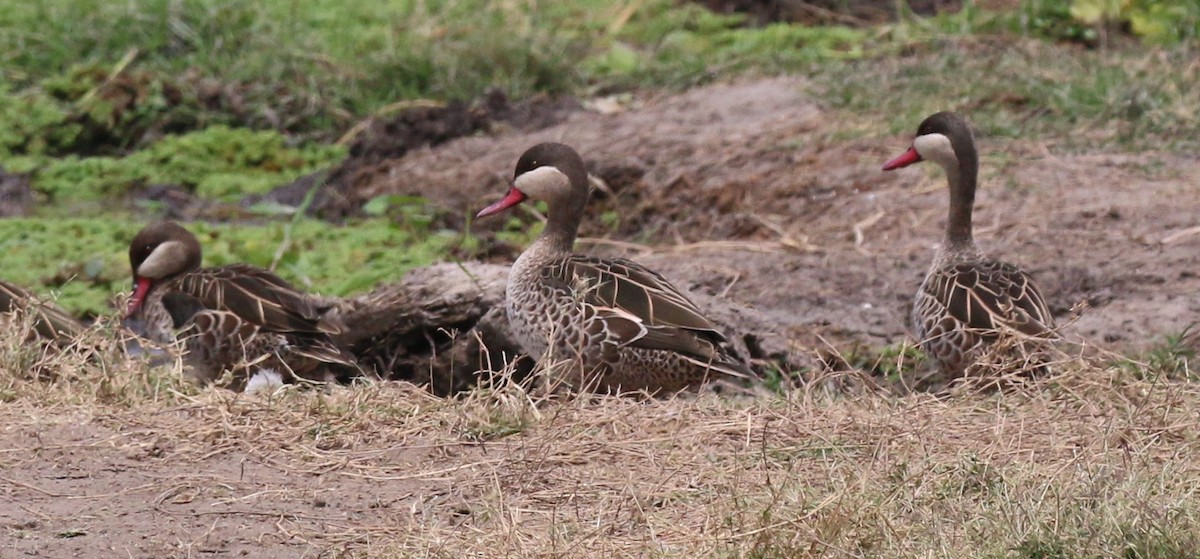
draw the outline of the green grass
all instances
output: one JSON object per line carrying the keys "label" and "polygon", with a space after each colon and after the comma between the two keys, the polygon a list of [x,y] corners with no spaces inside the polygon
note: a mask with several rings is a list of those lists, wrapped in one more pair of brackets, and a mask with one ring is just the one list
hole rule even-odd
{"label": "green grass", "polygon": [[1170,334],[1154,344],[1137,359],[1126,359],[1119,364],[1132,374],[1140,378],[1151,380],[1180,379],[1185,380],[1196,380],[1196,367],[1197,363],[1195,346],[1192,340],[1195,335],[1194,325],[1177,334]]}
{"label": "green grass", "polygon": [[[211,267],[240,261],[268,268],[276,262],[276,271],[299,287],[329,295],[344,295],[368,290],[377,283],[398,280],[406,270],[443,259],[449,250],[461,242],[460,234],[452,232],[429,232],[379,219],[363,220],[341,228],[303,218],[293,224],[275,223],[230,225],[199,223],[186,224],[199,238],[204,250],[204,264]],[[0,277],[45,293],[55,293],[59,304],[71,311],[88,315],[111,314],[110,299],[119,292],[128,291],[131,279],[127,254],[129,240],[145,224],[137,220],[102,218],[76,219],[0,219],[0,251],[4,252],[6,265]]]}
{"label": "green grass", "polygon": [[396,100],[416,98],[472,98],[493,87],[518,97],[540,92],[563,93],[616,85],[689,84],[717,72],[738,69],[787,70],[804,63],[856,56],[865,31],[780,25],[757,30],[741,28],[743,17],[717,15],[693,5],[660,0],[632,4],[624,0],[602,0],[586,3],[516,3],[400,0],[337,4],[315,0],[270,0],[255,3],[137,0],[122,2],[95,0],[66,4],[4,0],[0,4],[0,74],[10,99],[0,104],[0,129],[8,128],[13,115],[4,111],[6,105],[34,106],[45,115],[33,120],[47,126],[67,124],[65,132],[18,130],[0,137],[10,150],[23,147],[22,137],[32,137],[30,150],[44,143],[58,149],[137,146],[162,134],[221,124],[275,129],[330,139],[359,119]]}
{"label": "green grass", "polygon": [[303,174],[335,164],[346,152],[342,147],[326,145],[359,120],[398,100],[416,98],[472,98],[495,87],[517,97],[538,93],[584,93],[595,88],[690,85],[719,73],[791,70],[816,62],[860,56],[865,31],[780,25],[757,29],[744,28],[742,17],[718,15],[694,5],[657,0],[631,4],[623,0],[604,0],[583,4],[392,0],[334,5],[316,0],[271,0],[255,3],[136,0],[121,2],[96,0],[65,4],[0,0],[0,149],[0,169],[29,174],[43,201],[76,215],[89,209],[77,203],[114,199],[143,184],[178,184],[204,198],[230,201],[286,183]]}
{"label": "green grass", "polygon": [[[961,12],[871,29],[774,24],[752,29],[740,15],[718,15],[691,3],[671,0],[600,0],[584,3],[381,0],[348,4],[305,0],[269,0],[253,3],[152,0],[87,0],[68,4],[0,0],[0,84],[0,154],[116,152],[146,145],[165,135],[221,124],[274,129],[308,138],[334,139],[352,123],[397,100],[417,98],[472,98],[495,87],[519,97],[535,93],[571,93],[649,86],[685,86],[720,76],[749,72],[795,72],[825,74],[851,91],[831,92],[834,100],[851,96],[861,73],[870,87],[878,58],[909,48],[942,50],[945,37],[980,34],[1081,39],[1101,25],[1084,23],[1065,2],[1025,0],[1014,10],[986,13],[970,3]],[[1170,126],[1165,116],[1179,113],[1175,96],[1187,96],[1195,77],[1166,78],[1157,70],[1177,68],[1191,53],[1143,65],[1150,79],[1125,79],[1121,66],[1131,61],[1098,55],[1053,54],[1049,61],[1008,56],[980,56],[986,49],[956,54],[951,46],[949,56],[926,67],[904,67],[887,81],[901,87],[908,81],[955,70],[1000,70],[976,80],[953,80],[954,89],[941,92],[942,102],[985,96],[1006,83],[1032,98],[1025,106],[1053,111],[1058,118],[1121,117],[1123,111],[1156,127]],[[1109,19],[1139,21],[1165,14],[1179,20],[1158,42],[1192,45],[1200,15],[1189,3],[1139,0]]]}
{"label": "green grass", "polygon": [[[949,107],[970,112],[982,135],[1064,137],[1079,143],[1191,146],[1200,129],[1200,90],[1187,34],[1180,30],[1180,46],[1147,54],[1141,50],[1089,51],[1025,39],[1021,36],[1071,37],[1057,30],[1064,22],[1090,30],[1060,4],[1031,0],[1008,12],[984,12],[973,7],[928,19],[913,18],[873,30],[779,24],[747,28],[743,16],[718,15],[689,2],[608,0],[579,4],[393,0],[339,5],[313,0],[270,0],[258,3],[93,0],[69,4],[0,0],[0,137],[0,168],[33,175],[34,187],[51,201],[107,199],[146,183],[180,184],[206,198],[230,199],[265,190],[337,161],[345,152],[310,140],[331,141],[356,121],[397,100],[417,97],[470,98],[496,86],[518,97],[537,92],[582,94],[615,88],[685,86],[732,74],[793,72],[813,75],[818,95],[836,107],[884,123],[890,132],[909,132],[924,114]],[[1001,33],[982,44],[972,36]],[[252,133],[241,127],[278,131]]]}
{"label": "green grass", "polygon": [[1185,149],[1195,146],[1200,130],[1200,69],[1188,64],[1197,53],[1186,47],[1158,50],[1091,50],[1019,38],[985,39],[967,37],[923,38],[912,44],[912,54],[881,54],[859,62],[828,66],[814,75],[814,92],[839,109],[879,124],[889,133],[912,134],[923,117],[940,110],[958,110],[969,115],[979,135],[1051,140],[1069,147],[1081,148],[1120,145],[1128,149],[1162,148]]}
{"label": "green grass", "polygon": [[[96,0],[69,4],[5,2],[0,12],[0,26],[10,30],[0,42],[0,49],[11,54],[5,59],[5,76],[10,83],[31,87],[81,66],[108,67],[136,48],[134,68],[158,75],[179,76],[183,84],[225,86],[251,106],[268,106],[279,110],[280,125],[287,129],[328,128],[397,98],[472,96],[485,87],[498,84],[515,93],[565,88],[569,82],[570,39],[558,35],[551,17],[523,9],[478,2],[375,1],[356,3],[332,3],[315,0],[271,0],[257,3],[138,0],[123,2]],[[244,124],[266,123],[262,115],[246,115]]]}

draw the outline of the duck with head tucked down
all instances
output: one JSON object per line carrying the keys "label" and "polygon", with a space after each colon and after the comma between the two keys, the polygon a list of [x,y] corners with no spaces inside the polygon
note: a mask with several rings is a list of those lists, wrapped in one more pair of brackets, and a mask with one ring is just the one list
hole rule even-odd
{"label": "duck with head tucked down", "polygon": [[934,161],[946,171],[950,196],[949,218],[943,240],[938,248],[930,268],[917,293],[912,312],[914,331],[924,351],[938,363],[943,373],[950,377],[962,376],[977,359],[982,349],[1004,337],[1018,340],[1017,346],[1028,352],[1055,338],[1055,322],[1037,285],[1029,275],[1017,267],[984,255],[973,240],[972,213],[978,177],[978,156],[971,128],[963,117],[953,112],[939,112],[928,117],[919,125],[915,139],[909,149],[883,166],[885,172],[926,160]]}
{"label": "duck with head tucked down", "polygon": [[751,378],[752,372],[721,346],[725,338],[685,294],[657,273],[631,261],[617,258],[602,258],[574,253],[573,246],[589,195],[589,183],[583,160],[573,148],[559,143],[541,143],[527,150],[519,159],[507,196],[478,212],[478,217],[491,216],[531,198],[548,203],[546,228],[512,265],[506,288],[506,312],[519,345],[536,360],[548,376],[547,381],[575,390],[673,392],[709,381]]}
{"label": "duck with head tucked down", "polygon": [[263,380],[290,382],[299,379],[316,382],[330,382],[359,375],[360,371],[352,356],[333,345],[330,335],[340,332],[340,325],[330,313],[332,307],[295,289],[291,284],[269,271],[242,263],[213,268],[201,268],[201,246],[193,234],[175,222],[165,221],[146,226],[131,240],[129,256],[134,278],[134,292],[128,304],[127,317],[142,320],[148,337],[165,344],[180,339],[186,348],[185,360],[193,376],[201,382],[212,382],[231,372],[230,388],[238,390]]}

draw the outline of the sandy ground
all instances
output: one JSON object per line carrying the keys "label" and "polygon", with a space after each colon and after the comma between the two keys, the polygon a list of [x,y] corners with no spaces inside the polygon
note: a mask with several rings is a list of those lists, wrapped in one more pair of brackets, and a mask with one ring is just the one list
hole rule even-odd
{"label": "sandy ground", "polygon": [[[692,473],[704,469],[705,454],[679,454],[680,432],[696,448],[711,444],[713,461],[767,451],[765,421],[793,425],[779,448],[795,454],[806,437],[825,438],[848,462],[871,461],[887,444],[912,461],[932,448],[972,447],[983,456],[1037,455],[1040,439],[997,433],[964,442],[951,432],[921,433],[943,409],[931,400],[907,400],[875,421],[867,410],[796,419],[810,407],[743,415],[725,408],[653,403],[589,419],[586,410],[560,422],[537,418],[538,430],[495,444],[480,441],[505,431],[504,418],[533,414],[440,402],[413,390],[397,390],[368,398],[293,395],[283,406],[205,392],[196,402],[134,409],[21,405],[18,416],[0,426],[0,557],[281,557],[402,556],[520,555],[527,549],[554,556],[671,553],[695,548],[706,532],[728,536],[736,554],[741,533],[723,524],[755,517],[711,517],[710,491],[764,498],[771,479],[803,474],[775,463],[751,467],[747,478],[723,480],[712,489]],[[420,193],[465,216],[500,195],[518,154],[537,141],[554,140],[575,145],[616,194],[595,200],[581,249],[628,254],[696,292],[725,297],[771,316],[807,352],[819,337],[837,343],[893,344],[905,339],[907,306],[930,259],[945,219],[946,195],[942,173],[928,165],[885,174],[880,163],[908,147],[909,137],[865,137],[853,115],[835,114],[806,96],[802,79],[778,78],[712,86],[574,114],[552,128],[458,139],[381,166],[362,198],[384,193]],[[1033,272],[1061,320],[1082,309],[1066,331],[1099,345],[1138,350],[1200,318],[1200,160],[1177,154],[1057,153],[1055,145],[984,138],[981,187],[976,210],[977,237],[986,250]],[[1082,449],[1126,428],[1137,443],[1143,417],[1084,407],[1097,416],[1045,413],[1039,428]],[[1171,456],[1175,444],[1195,445],[1195,434],[1176,433],[1164,415],[1156,437],[1140,446]],[[794,522],[805,524],[831,510],[816,497]],[[994,428],[1004,410],[980,411],[968,405],[963,412]],[[1118,447],[1103,443],[1099,464],[1123,464]],[[615,229],[597,225],[603,212],[621,216]],[[575,533],[555,533],[556,518]],[[1086,418],[1108,416],[1102,426]]]}

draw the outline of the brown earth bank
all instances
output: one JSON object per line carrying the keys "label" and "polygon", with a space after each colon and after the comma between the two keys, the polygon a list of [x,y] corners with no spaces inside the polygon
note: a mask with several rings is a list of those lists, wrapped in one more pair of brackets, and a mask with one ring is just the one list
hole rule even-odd
{"label": "brown earth bank", "polygon": [[[578,148],[601,184],[590,205],[579,249],[628,256],[654,267],[693,292],[724,297],[767,314],[810,349],[819,337],[835,342],[896,343],[905,338],[909,302],[929,262],[948,213],[944,175],[931,164],[890,173],[880,172],[882,162],[907,148],[911,137],[866,137],[858,117],[825,109],[805,92],[808,84],[800,78],[772,78],[708,86],[677,95],[590,102],[590,110],[567,113],[561,122],[535,130],[471,136],[411,151],[404,158],[379,161],[349,194],[356,204],[387,193],[425,196],[462,221],[502,193],[519,153],[539,141],[560,141]],[[976,208],[976,237],[987,252],[1027,268],[1041,284],[1058,319],[1072,323],[1066,331],[1121,348],[1142,348],[1166,335],[1177,334],[1200,318],[1200,233],[1200,157],[1175,153],[1055,153],[1055,143],[983,137],[980,190]],[[483,235],[505,224],[503,218],[469,224]],[[494,251],[498,262],[510,262],[520,247]]]}

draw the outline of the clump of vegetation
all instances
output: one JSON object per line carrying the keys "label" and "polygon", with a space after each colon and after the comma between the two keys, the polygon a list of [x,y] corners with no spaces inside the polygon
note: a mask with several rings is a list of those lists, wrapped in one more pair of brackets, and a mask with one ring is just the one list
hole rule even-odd
{"label": "clump of vegetation", "polygon": [[739,71],[775,72],[800,69],[809,64],[862,57],[866,31],[844,27],[812,27],[783,23],[778,23],[760,27],[746,27],[746,16],[717,14],[694,4],[651,3],[642,7],[616,35],[617,40],[585,63],[590,75],[596,81],[620,84],[691,85],[714,76]]}
{"label": "clump of vegetation", "polygon": [[1070,15],[1077,21],[1092,26],[1111,24],[1128,25],[1131,32],[1151,43],[1162,44],[1174,44],[1200,37],[1200,3],[1186,0],[1072,0],[1069,10]]}
{"label": "clump of vegetation", "polygon": [[957,13],[944,12],[924,20],[909,17],[903,26],[935,27],[943,32],[956,34],[983,33],[1004,33],[1078,43],[1093,47],[1112,44],[1113,35],[1127,33],[1146,43],[1158,46],[1178,46],[1200,37],[1200,4],[1186,0],[1021,0],[1012,7],[999,10],[984,10],[967,1]]}
{"label": "clump of vegetation", "polygon": [[176,136],[170,136],[126,157],[107,157],[21,158],[9,162],[9,171],[31,173],[33,188],[46,195],[52,203],[71,201],[92,201],[122,195],[135,186],[151,184],[182,185],[204,198],[234,200],[251,193],[262,193],[309,173],[332,165],[345,156],[345,149],[339,146],[312,145],[303,147],[289,147],[284,137],[275,132],[213,126],[202,131]]}
{"label": "clump of vegetation", "polygon": [[71,122],[71,114],[47,96],[34,93],[15,93],[0,85],[0,160],[6,160],[18,154],[41,154],[68,151],[82,131],[80,124]]}
{"label": "clump of vegetation", "polygon": [[1196,349],[1192,340],[1197,333],[1190,327],[1177,334],[1168,335],[1145,352],[1139,360],[1128,359],[1121,363],[1130,373],[1138,377],[1152,380],[1173,379],[1194,380],[1196,376]]}
{"label": "clump of vegetation", "polygon": [[837,368],[847,367],[853,370],[861,370],[892,384],[900,384],[917,371],[926,365],[926,357],[919,347],[907,341],[880,347],[855,344],[842,354],[825,359],[830,366]]}

